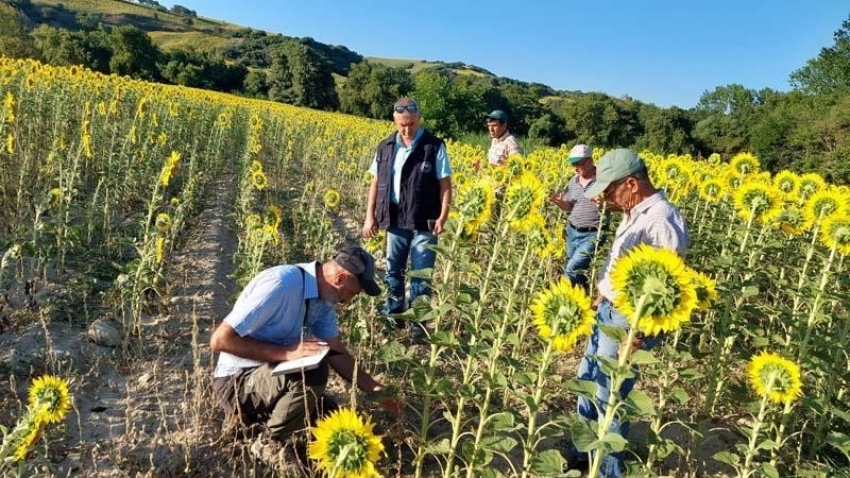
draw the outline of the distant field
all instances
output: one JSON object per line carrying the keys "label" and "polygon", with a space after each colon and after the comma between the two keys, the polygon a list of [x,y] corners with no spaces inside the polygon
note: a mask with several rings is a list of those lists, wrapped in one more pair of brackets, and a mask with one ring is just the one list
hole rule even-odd
{"label": "distant field", "polygon": [[104,23],[115,25],[131,23],[142,29],[150,32],[157,31],[180,32],[188,33],[193,32],[198,33],[202,32],[222,34],[244,28],[243,27],[225,22],[198,17],[192,18],[192,25],[187,26],[183,23],[185,17],[168,12],[160,11],[141,5],[120,0],[33,0],[33,4],[45,7],[61,8],[61,4],[65,10],[78,11],[101,15]]}
{"label": "distant field", "polygon": [[427,68],[446,65],[444,62],[431,62],[424,60],[404,59],[400,59],[376,57],[366,57],[367,60],[372,62],[386,65],[394,68],[403,67],[408,69],[413,73],[414,73]]}
{"label": "distant field", "polygon": [[230,43],[232,40],[219,36],[197,31],[181,32],[153,31],[147,32],[156,45],[166,50],[183,49],[191,46],[197,49],[204,50],[210,50],[222,48]]}

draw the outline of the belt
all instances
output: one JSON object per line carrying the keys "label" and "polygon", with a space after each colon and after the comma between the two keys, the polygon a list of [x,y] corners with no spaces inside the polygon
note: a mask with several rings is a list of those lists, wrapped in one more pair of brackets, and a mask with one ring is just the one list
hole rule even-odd
{"label": "belt", "polygon": [[569,227],[579,232],[585,233],[590,232],[598,232],[599,229],[598,226],[586,227],[576,227],[571,223],[570,222]]}

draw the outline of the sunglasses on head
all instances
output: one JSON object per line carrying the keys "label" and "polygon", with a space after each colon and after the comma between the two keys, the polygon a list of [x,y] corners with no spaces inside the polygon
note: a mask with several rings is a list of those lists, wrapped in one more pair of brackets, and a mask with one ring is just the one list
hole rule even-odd
{"label": "sunglasses on head", "polygon": [[418,110],[418,106],[416,104],[410,103],[412,104],[404,105],[395,105],[393,110],[397,113],[403,113],[406,111],[412,113],[416,113],[420,110]]}

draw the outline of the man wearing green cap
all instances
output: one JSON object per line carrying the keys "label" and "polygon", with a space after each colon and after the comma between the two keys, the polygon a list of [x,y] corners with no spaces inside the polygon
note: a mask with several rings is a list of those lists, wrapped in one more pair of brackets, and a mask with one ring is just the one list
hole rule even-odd
{"label": "man wearing green cap", "polygon": [[521,148],[513,135],[508,130],[508,116],[503,110],[494,110],[486,117],[488,130],[491,137],[491,145],[488,152],[488,161],[490,165],[497,166],[501,166],[505,165],[509,156],[516,154],[522,154]]}
{"label": "man wearing green cap", "polygon": [[[610,209],[623,211],[623,219],[614,236],[611,251],[597,287],[598,295],[594,303],[597,324],[594,328],[578,370],[578,379],[596,382],[597,387],[596,404],[581,396],[578,401],[578,414],[588,420],[596,420],[599,413],[604,413],[609,393],[610,379],[600,368],[597,357],[604,357],[616,360],[619,350],[619,341],[603,333],[599,326],[628,328],[628,318],[616,310],[611,303],[615,294],[610,277],[614,262],[633,248],[642,244],[675,250],[683,257],[690,240],[686,224],[678,209],[668,202],[663,191],[654,187],[650,181],[645,163],[635,152],[627,149],[616,149],[605,154],[597,164],[596,181],[584,192],[587,198],[600,198]],[[600,476],[615,478],[622,476],[623,464],[623,452],[607,455],[603,458]],[[633,347],[647,349],[658,343],[661,337],[644,337],[640,335]],[[628,422],[620,423],[616,418],[610,431],[618,433],[625,439],[628,435]],[[636,378],[625,380],[619,391],[621,398],[625,399],[634,386]],[[578,453],[574,448],[569,457],[572,466],[580,467],[582,459],[586,461],[587,455]]]}

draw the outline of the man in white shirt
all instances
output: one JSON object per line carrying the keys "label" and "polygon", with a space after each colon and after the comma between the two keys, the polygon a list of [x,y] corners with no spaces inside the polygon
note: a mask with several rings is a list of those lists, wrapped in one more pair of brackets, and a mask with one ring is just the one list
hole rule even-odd
{"label": "man in white shirt", "polygon": [[488,161],[490,165],[497,166],[502,166],[506,164],[509,156],[516,154],[522,154],[522,151],[514,136],[508,130],[508,116],[503,110],[494,110],[486,117],[487,121],[488,131],[491,137],[491,145],[488,152]]}

